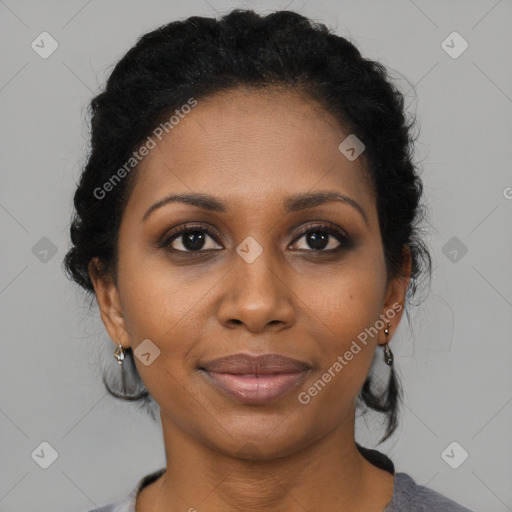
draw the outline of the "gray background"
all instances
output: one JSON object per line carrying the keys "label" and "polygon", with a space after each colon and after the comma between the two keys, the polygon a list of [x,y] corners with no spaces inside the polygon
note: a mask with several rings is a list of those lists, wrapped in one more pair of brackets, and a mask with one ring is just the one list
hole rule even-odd
{"label": "gray background", "polygon": [[[477,511],[512,511],[512,376],[511,369],[512,295],[512,177],[510,160],[512,99],[512,1],[464,1],[278,1],[234,3],[220,0],[160,1],[30,1],[0,0],[1,69],[0,74],[1,141],[2,147],[0,205],[2,260],[0,268],[1,353],[0,462],[0,511],[77,511],[122,498],[143,475],[165,465],[161,427],[136,407],[117,402],[105,394],[100,378],[102,365],[117,371],[112,344],[104,329],[95,305],[90,315],[84,295],[65,278],[60,265],[69,244],[68,231],[74,188],[87,153],[86,104],[104,83],[113,65],[145,32],[167,22],[192,15],[214,16],[236,7],[251,7],[261,12],[287,7],[324,22],[356,43],[364,55],[388,65],[406,96],[410,111],[417,115],[420,131],[416,149],[422,168],[432,227],[427,238],[435,259],[431,293],[421,307],[411,309],[411,326],[403,320],[391,344],[406,393],[398,434],[376,448],[390,455],[397,470]],[[373,448],[381,435],[375,415],[357,419],[358,441]],[[42,59],[30,46],[42,31],[48,31],[60,46],[48,59]],[[45,440],[59,453],[49,469],[42,469],[30,455]],[[457,59],[448,55],[440,43],[455,30],[470,44]],[[440,455],[455,440],[470,454],[467,460],[455,470]],[[56,254],[42,252],[54,244]]]}

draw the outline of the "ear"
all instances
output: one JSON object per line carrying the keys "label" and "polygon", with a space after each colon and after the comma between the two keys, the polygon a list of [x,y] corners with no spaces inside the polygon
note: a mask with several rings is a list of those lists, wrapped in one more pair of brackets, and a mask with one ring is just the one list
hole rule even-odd
{"label": "ear", "polygon": [[102,320],[105,327],[110,337],[117,347],[120,343],[126,348],[130,347],[129,339],[124,319],[123,312],[117,288],[110,275],[103,275],[99,272],[100,264],[97,256],[90,261],[88,266],[89,274],[95,290],[96,299],[99,307]]}
{"label": "ear", "polygon": [[399,275],[389,280],[386,289],[385,299],[383,304],[382,317],[386,327],[390,322],[391,326],[389,329],[390,333],[386,336],[383,328],[379,334],[379,344],[383,345],[391,339],[399,324],[405,308],[405,302],[407,290],[411,279],[411,270],[412,260],[410,248],[406,243],[403,250],[404,252],[404,262]]}

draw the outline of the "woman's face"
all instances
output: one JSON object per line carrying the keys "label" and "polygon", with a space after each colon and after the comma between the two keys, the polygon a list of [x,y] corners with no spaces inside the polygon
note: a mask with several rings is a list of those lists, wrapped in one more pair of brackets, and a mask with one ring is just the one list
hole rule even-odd
{"label": "woman's face", "polygon": [[[250,442],[261,457],[284,456],[313,443],[335,429],[351,433],[355,399],[368,374],[377,345],[386,342],[379,316],[393,313],[392,332],[397,326],[408,280],[387,280],[375,199],[369,181],[365,178],[362,157],[350,161],[337,147],[348,136],[323,109],[294,92],[243,92],[238,90],[201,100],[143,160],[120,226],[117,286],[93,277],[102,317],[112,339],[135,351],[137,368],[146,387],[159,405],[164,426],[180,429],[194,440],[232,455]],[[229,382],[233,392],[225,392],[203,368],[213,359],[241,353],[255,356],[272,353],[304,362],[307,370],[278,376],[218,376],[221,382]],[[175,200],[147,211],[169,195],[202,195],[203,206]],[[307,200],[307,196],[325,193],[342,200]],[[281,383],[286,389],[279,394],[271,394]]]}

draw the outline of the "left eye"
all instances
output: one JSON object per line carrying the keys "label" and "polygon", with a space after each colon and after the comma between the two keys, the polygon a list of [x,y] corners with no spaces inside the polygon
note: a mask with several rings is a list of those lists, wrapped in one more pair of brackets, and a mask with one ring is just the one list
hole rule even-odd
{"label": "left eye", "polygon": [[[309,248],[315,251],[322,251],[326,252],[337,249],[346,244],[346,236],[342,233],[330,228],[319,227],[310,229],[301,235],[292,245],[296,245],[299,240],[305,239],[305,243],[309,246]],[[334,240],[338,240],[338,244],[334,244]],[[305,248],[298,247],[301,251]],[[305,249],[308,250],[307,246]]]}

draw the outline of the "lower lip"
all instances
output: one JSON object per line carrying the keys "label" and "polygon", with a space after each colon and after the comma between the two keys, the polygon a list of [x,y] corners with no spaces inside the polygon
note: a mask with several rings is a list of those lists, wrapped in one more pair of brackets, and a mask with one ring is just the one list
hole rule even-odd
{"label": "lower lip", "polygon": [[265,375],[242,375],[210,372],[203,370],[204,374],[222,391],[234,398],[240,403],[249,404],[262,404],[271,402],[284,395],[299,384],[305,377],[308,374],[309,370],[293,373],[289,373]]}

